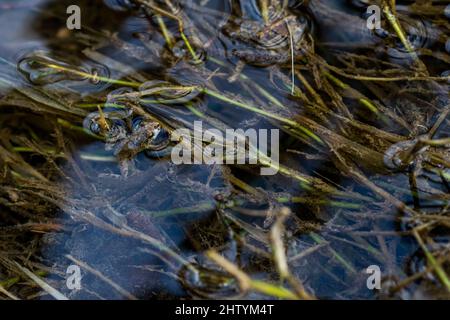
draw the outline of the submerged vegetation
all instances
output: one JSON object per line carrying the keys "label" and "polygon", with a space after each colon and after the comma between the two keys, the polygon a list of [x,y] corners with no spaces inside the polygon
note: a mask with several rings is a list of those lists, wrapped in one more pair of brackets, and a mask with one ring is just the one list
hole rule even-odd
{"label": "submerged vegetation", "polygon": [[[1,36],[0,60],[0,297],[12,299],[162,299],[183,298],[312,299],[388,298],[397,299],[450,299],[450,226],[449,27],[450,12],[447,1],[343,0],[131,0],[77,1],[82,13],[82,30],[66,29],[66,9],[71,1],[0,0],[0,22],[4,28],[15,19],[21,28]],[[204,126],[224,132],[228,128],[275,128],[280,130],[280,168],[276,176],[259,176],[259,168],[274,165],[262,157],[257,165],[174,165],[170,159],[174,131],[180,128],[190,129],[180,140],[194,137],[194,121],[202,120]],[[83,274],[80,290],[68,289],[66,269],[71,265],[79,265]],[[382,270],[381,290],[368,290],[366,269],[374,264]],[[367,29],[367,7],[374,4],[381,8],[381,30]]]}

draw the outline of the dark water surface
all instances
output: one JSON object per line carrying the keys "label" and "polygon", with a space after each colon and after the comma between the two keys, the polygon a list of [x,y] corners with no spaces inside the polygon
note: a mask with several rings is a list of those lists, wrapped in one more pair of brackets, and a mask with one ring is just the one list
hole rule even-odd
{"label": "dark water surface", "polygon": [[[381,30],[371,31],[366,26],[366,1],[323,0],[289,1],[286,10],[269,10],[269,25],[280,32],[269,33],[257,1],[218,0],[214,1],[187,0],[179,1],[149,1],[182,18],[191,53],[175,20],[125,0],[86,1],[0,0],[0,265],[0,284],[22,299],[52,299],[15,268],[14,261],[41,276],[43,280],[70,299],[114,299],[235,298],[260,299],[280,297],[280,292],[270,295],[253,290],[243,293],[235,279],[205,255],[212,248],[254,279],[293,291],[301,284],[312,297],[337,299],[416,298],[449,298],[449,165],[448,86],[449,66],[449,1],[403,1],[397,1],[397,15],[413,51],[409,52],[388,21],[383,18]],[[274,176],[261,176],[256,165],[175,165],[170,158],[169,132],[182,127],[191,129],[196,120],[202,120],[206,128],[280,129],[280,172]],[[158,136],[151,141],[151,148],[137,146],[134,133],[147,124],[158,124]],[[276,257],[276,231],[280,231],[289,273],[296,281],[290,282],[280,278],[280,261]],[[81,7],[82,29],[71,31],[66,29],[67,7],[74,3]],[[69,290],[66,271],[71,264],[82,267],[81,290]],[[381,269],[382,290],[368,290],[366,268],[375,265]],[[172,90],[125,101],[123,94],[176,85]],[[280,216],[286,206],[292,212],[284,221]],[[291,65],[297,70],[292,94]],[[109,121],[106,135],[98,118]],[[161,20],[170,36],[164,36]]]}

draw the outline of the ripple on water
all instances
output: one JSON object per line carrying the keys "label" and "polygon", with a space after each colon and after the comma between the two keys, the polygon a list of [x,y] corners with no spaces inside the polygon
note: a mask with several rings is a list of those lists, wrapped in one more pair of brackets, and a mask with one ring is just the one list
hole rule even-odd
{"label": "ripple on water", "polygon": [[[167,130],[160,126],[155,126],[152,132],[150,141],[146,144],[147,150],[150,154],[154,151],[160,151],[168,147],[170,143],[170,134]],[[137,116],[132,121],[132,134],[139,135],[141,131],[147,128],[145,120],[143,117]]]}

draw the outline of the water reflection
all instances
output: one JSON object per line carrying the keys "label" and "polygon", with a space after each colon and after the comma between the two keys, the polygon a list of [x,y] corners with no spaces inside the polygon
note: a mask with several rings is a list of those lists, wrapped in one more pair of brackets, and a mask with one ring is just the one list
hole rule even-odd
{"label": "water reflection", "polygon": [[[263,294],[243,293],[233,277],[206,258],[205,251],[213,248],[257,280],[277,282],[279,274],[272,255],[271,231],[281,206],[289,206],[294,213],[288,218],[283,239],[291,271],[315,296],[329,298],[374,298],[377,293],[365,290],[364,268],[375,263],[386,271],[386,281],[397,281],[393,275],[401,275],[406,264],[415,274],[427,267],[409,230],[418,222],[398,209],[404,204],[417,211],[437,214],[447,201],[448,179],[446,144],[427,147],[427,153],[414,150],[419,139],[444,138],[448,132],[444,117],[436,128],[436,111],[449,104],[445,87],[437,83],[382,86],[379,82],[358,82],[353,78],[387,76],[372,69],[373,61],[390,55],[388,76],[396,77],[400,69],[394,60],[406,68],[411,61],[394,32],[368,32],[361,11],[367,1],[352,1],[348,8],[345,1],[289,1],[289,11],[274,6],[266,17],[257,1],[209,1],[205,8],[197,1],[182,1],[181,5],[164,9],[191,18],[194,24],[181,27],[175,18],[140,9],[129,1],[81,1],[85,33],[63,33],[66,1],[25,1],[11,7],[0,13],[1,20],[19,24],[0,36],[1,70],[5,71],[1,89],[7,105],[25,107],[12,88],[29,99],[33,117],[8,110],[17,120],[4,122],[14,133],[9,144],[29,161],[41,171],[27,167],[15,175],[40,181],[27,187],[27,192],[51,204],[52,216],[61,232],[48,232],[39,241],[37,256],[48,266],[55,266],[46,279],[72,299],[122,299],[130,296],[116,290],[94,273],[84,270],[82,291],[70,291],[64,285],[65,270],[75,257],[138,298],[215,298],[232,297],[263,298]],[[198,117],[218,128],[281,128],[282,163],[296,170],[269,178],[257,176],[251,166],[175,166],[168,160],[170,130],[191,124]],[[410,41],[419,54],[442,41],[428,23],[399,10]],[[341,72],[327,68],[328,62],[343,67]],[[38,140],[49,139],[46,148],[36,147]],[[10,187],[8,195],[15,209],[14,192]],[[444,245],[448,240],[448,233],[438,234]],[[308,127],[288,126],[294,120]],[[435,99],[432,104],[426,101],[431,91]],[[413,77],[416,70],[407,70],[407,76]],[[423,280],[439,283],[434,276]],[[429,247],[437,255],[442,248]],[[57,185],[47,190],[48,180]]]}

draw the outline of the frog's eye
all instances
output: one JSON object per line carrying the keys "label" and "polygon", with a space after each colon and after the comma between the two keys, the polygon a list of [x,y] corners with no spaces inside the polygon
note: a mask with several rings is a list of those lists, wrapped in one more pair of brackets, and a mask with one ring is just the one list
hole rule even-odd
{"label": "frog's eye", "polygon": [[128,0],[104,0],[104,4],[108,7],[114,10],[121,11],[125,11],[136,8],[136,6],[132,1]]}

